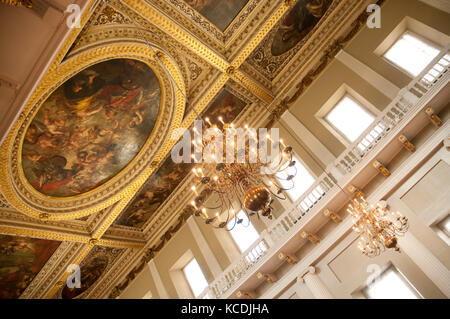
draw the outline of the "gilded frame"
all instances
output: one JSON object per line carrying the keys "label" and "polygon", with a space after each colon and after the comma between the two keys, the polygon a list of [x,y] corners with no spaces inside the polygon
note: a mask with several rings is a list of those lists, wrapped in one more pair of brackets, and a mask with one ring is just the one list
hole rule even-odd
{"label": "gilded frame", "polygon": [[[182,74],[173,59],[164,52],[159,51],[158,56],[155,55],[156,50],[142,43],[126,43],[122,42],[84,51],[66,60],[50,72],[45,74],[14,124],[0,149],[0,189],[7,201],[24,214],[36,218],[41,218],[54,220],[73,219],[83,217],[99,211],[113,204],[121,199],[132,196],[156,167],[154,160],[169,147],[167,139],[173,130],[181,125],[185,104],[185,87]],[[155,73],[160,81],[161,91],[161,98],[160,111],[154,127],[144,146],[136,156],[122,171],[100,186],[92,190],[82,194],[70,197],[53,197],[42,194],[33,188],[24,176],[21,164],[21,151],[25,132],[42,104],[50,94],[69,78],[83,69],[100,62],[117,58],[128,58],[138,60],[147,64]],[[183,93],[174,86],[174,80]]]}

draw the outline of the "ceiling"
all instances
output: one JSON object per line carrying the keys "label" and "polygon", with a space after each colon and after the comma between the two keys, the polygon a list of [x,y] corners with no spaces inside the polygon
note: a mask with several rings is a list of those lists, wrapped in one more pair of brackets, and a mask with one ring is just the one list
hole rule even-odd
{"label": "ceiling", "polygon": [[[173,164],[169,152],[178,140],[170,137],[177,127],[191,127],[197,112],[214,119],[221,115],[225,120],[260,127],[265,126],[284,111],[324,69],[341,47],[351,40],[365,22],[367,1],[351,0],[300,0],[296,1],[246,0],[121,0],[89,1],[81,19],[81,26],[68,31],[42,77],[30,91],[30,95],[1,145],[0,182],[0,298],[89,298],[116,297],[180,228],[192,212],[184,208],[191,199],[187,191],[193,184],[190,164]],[[69,264],[80,264],[83,276],[81,288],[72,290],[63,287],[67,276],[66,269]]]}

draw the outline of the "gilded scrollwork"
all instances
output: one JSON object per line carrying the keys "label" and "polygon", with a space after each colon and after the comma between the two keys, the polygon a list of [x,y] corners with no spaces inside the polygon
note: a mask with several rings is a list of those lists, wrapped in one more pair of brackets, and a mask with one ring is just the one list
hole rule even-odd
{"label": "gilded scrollwork", "polygon": [[122,14],[114,9],[114,8],[110,6],[106,6],[102,11],[96,18],[92,25],[96,25],[115,24],[132,24],[132,22]]}

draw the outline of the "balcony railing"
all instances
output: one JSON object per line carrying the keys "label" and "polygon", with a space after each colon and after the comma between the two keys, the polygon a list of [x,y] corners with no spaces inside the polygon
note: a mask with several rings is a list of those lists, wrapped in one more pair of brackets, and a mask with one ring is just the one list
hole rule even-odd
{"label": "balcony railing", "polygon": [[208,289],[210,297],[220,298],[234,287],[240,279],[248,275],[260,264],[264,263],[264,258],[274,247],[278,247],[299,230],[297,224],[306,214],[317,213],[317,204],[336,186],[337,180],[351,173],[354,169],[377,145],[381,143],[390,132],[411,112],[418,111],[413,109],[421,97],[438,85],[449,81],[450,57],[447,47],[431,62],[427,68],[406,87],[400,91],[398,95],[376,119],[368,129],[352,144],[342,154],[327,170],[332,171],[338,170],[341,174],[340,178],[336,177],[332,178],[329,173],[323,173],[315,182],[293,205],[280,216],[265,230],[261,234],[258,240],[248,249],[217,278],[210,284]]}

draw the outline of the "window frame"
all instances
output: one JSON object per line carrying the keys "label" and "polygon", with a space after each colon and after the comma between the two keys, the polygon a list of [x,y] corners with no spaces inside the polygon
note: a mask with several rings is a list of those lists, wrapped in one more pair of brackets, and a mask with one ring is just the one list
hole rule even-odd
{"label": "window frame", "polygon": [[[409,29],[405,29],[404,31],[400,33],[386,50],[382,53],[381,58],[395,68],[405,74],[409,77],[413,79],[416,78],[416,75],[412,74],[409,70],[405,69],[401,66],[397,64],[393,61],[389,59],[385,56],[390,49],[406,34],[410,34],[409,35],[418,39],[428,45],[438,50],[438,51],[442,51],[443,48],[438,44],[415,32]],[[421,71],[421,74],[424,70],[425,72],[426,67]],[[430,64],[432,60],[428,63]]]}
{"label": "window frame", "polygon": [[191,249],[187,249],[182,255],[178,257],[169,270],[169,276],[176,291],[179,298],[184,299],[197,299],[189,282],[185,274],[184,269],[194,258],[199,265],[202,272],[209,286],[210,282],[208,280],[203,268],[200,266],[199,259],[195,257]]}
{"label": "window frame", "polygon": [[[298,198],[294,199],[289,193],[289,191],[285,191],[286,194],[288,199],[289,199],[292,204],[295,204],[303,194],[305,194],[306,190],[308,189],[317,181],[318,177],[310,168],[300,156],[294,151],[292,152],[293,156],[292,155],[293,159],[294,160],[300,164],[310,175],[314,180],[314,181],[305,191],[305,192],[301,194]],[[278,183],[281,185],[279,186],[283,186],[279,180],[278,181]],[[295,188],[295,183],[294,186]]]}
{"label": "window frame", "polygon": [[406,16],[398,25],[394,27],[390,33],[384,38],[373,52],[376,56],[402,74],[410,78],[414,78],[414,76],[410,74],[403,69],[384,57],[384,55],[398,40],[405,32],[409,31],[423,41],[442,50],[442,49],[447,47],[450,43],[450,36],[424,23],[409,16]]}
{"label": "window frame", "polygon": [[[379,280],[385,276],[389,272],[394,272],[403,283],[410,289],[411,293],[415,295],[417,300],[418,299],[423,299],[423,297],[419,292],[407,278],[400,270],[391,263],[386,267],[384,268],[380,274],[375,280],[376,281],[372,282],[368,285],[361,289],[361,294],[367,299],[387,299],[385,298],[371,298],[367,292],[368,289],[372,286]],[[401,298],[395,298],[398,299],[403,299]]]}
{"label": "window frame", "polygon": [[440,221],[437,225],[438,229],[439,227],[443,233],[450,239],[450,231],[445,228],[444,223],[448,222],[449,221],[446,221],[450,219],[450,214],[449,214]]}
{"label": "window frame", "polygon": [[[208,288],[209,284],[203,271],[198,261],[195,257],[192,257],[181,269],[182,272],[186,281],[187,282],[190,289],[193,297],[195,298],[193,299],[197,299],[206,288]],[[187,274],[185,270],[187,266],[193,262],[194,261],[195,261],[199,268],[206,282],[206,287],[202,290],[198,296],[196,296],[193,288],[188,278]]]}
{"label": "window frame", "polygon": [[331,111],[347,96],[360,106],[363,110],[367,112],[373,116],[375,122],[381,111],[377,108],[361,95],[345,83],[339,87],[333,95],[329,98],[315,114],[315,118],[346,147],[349,147],[358,141],[358,139],[364,134],[362,134],[353,142],[348,139],[345,135],[326,118]]}
{"label": "window frame", "polygon": [[447,214],[446,216],[437,222],[432,226],[431,227],[442,240],[449,246],[450,246],[450,232],[446,229],[445,228],[443,224],[449,219],[450,219],[450,214]]}
{"label": "window frame", "polygon": [[[258,238],[257,238],[250,244],[248,248],[242,251],[236,240],[232,234],[232,231],[228,231],[229,234],[238,251],[240,252],[240,254],[244,253],[246,250],[257,241],[261,234],[260,233],[253,224],[250,218],[249,217],[249,221],[251,225],[255,231],[258,235]],[[236,214],[238,214],[241,212],[245,214],[246,213],[241,210]],[[229,223],[232,223],[233,221],[234,220],[230,220]],[[241,225],[237,225],[234,227],[239,226]],[[228,228],[228,225],[227,226]]]}

